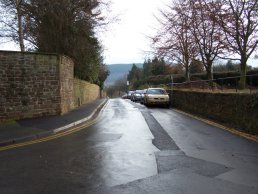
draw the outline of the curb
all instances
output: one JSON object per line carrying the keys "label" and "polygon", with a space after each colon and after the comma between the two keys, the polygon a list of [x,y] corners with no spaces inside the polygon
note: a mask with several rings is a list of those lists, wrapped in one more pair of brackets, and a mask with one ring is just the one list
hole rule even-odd
{"label": "curb", "polygon": [[25,142],[31,140],[39,139],[45,137],[49,136],[62,132],[78,125],[86,122],[90,120],[95,116],[97,116],[97,115],[108,101],[108,99],[106,99],[99,105],[97,107],[89,116],[82,119],[69,124],[55,129],[54,130],[46,131],[35,134],[25,136],[8,140],[7,140],[0,142],[0,147],[8,146],[8,145]]}
{"label": "curb", "polygon": [[185,112],[181,110],[173,108],[173,110],[177,112],[187,116],[198,120],[215,127],[222,129],[231,133],[237,135],[241,137],[252,141],[258,143],[258,137],[257,135],[253,135],[239,131],[239,130],[233,128],[227,127],[214,121],[197,116],[194,115],[190,113]]}
{"label": "curb", "polygon": [[64,126],[56,129],[52,130],[54,134],[58,133],[70,128],[78,125],[85,122],[90,120],[90,118],[91,120],[93,116],[100,111],[103,106],[105,105],[108,100],[108,99],[104,101],[103,101],[89,116],[77,121]]}

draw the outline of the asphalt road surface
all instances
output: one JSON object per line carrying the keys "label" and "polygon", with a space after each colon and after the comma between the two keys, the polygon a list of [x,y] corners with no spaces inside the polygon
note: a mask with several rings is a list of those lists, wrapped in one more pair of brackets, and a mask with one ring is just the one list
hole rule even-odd
{"label": "asphalt road surface", "polygon": [[242,138],[223,130],[209,125],[181,114],[171,109],[159,108],[147,108],[142,105],[133,103],[128,100],[112,99],[108,103],[100,115],[97,123],[78,132],[49,141],[26,146],[0,152],[0,194],[22,193],[59,194],[86,193],[109,193],[115,194],[126,193],[141,194],[145,193],[206,194],[258,194],[258,144]]}

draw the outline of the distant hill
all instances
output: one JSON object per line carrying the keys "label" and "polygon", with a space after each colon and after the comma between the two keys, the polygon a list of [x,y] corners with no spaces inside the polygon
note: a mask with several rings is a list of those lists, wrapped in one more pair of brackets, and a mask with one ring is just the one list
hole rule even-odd
{"label": "distant hill", "polygon": [[[117,80],[128,74],[131,69],[133,65],[133,64],[111,64],[106,66],[108,67],[108,68],[110,72],[110,74],[105,82],[106,87],[107,86],[111,85]],[[135,65],[138,67],[142,68],[144,64],[138,63],[136,64]]]}

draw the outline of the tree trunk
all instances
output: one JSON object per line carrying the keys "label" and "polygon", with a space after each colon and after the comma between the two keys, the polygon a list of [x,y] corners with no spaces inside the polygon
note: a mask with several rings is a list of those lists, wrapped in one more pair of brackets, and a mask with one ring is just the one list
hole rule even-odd
{"label": "tree trunk", "polygon": [[212,65],[213,64],[207,64],[207,70],[206,68],[207,74],[207,78],[208,80],[212,80],[213,78]]}
{"label": "tree trunk", "polygon": [[189,70],[189,66],[187,64],[185,67],[185,78],[186,82],[189,82],[190,80]]}
{"label": "tree trunk", "polygon": [[239,85],[239,89],[245,89],[246,87],[246,73],[247,69],[246,60],[241,59],[240,70],[240,78]]}
{"label": "tree trunk", "polygon": [[212,80],[213,80],[213,75],[212,66],[212,62],[208,62],[207,65],[207,70],[206,68],[207,74],[207,79],[210,80],[209,83],[210,87],[212,87],[212,89],[215,85]]}
{"label": "tree trunk", "polygon": [[25,50],[24,41],[24,37],[22,25],[22,17],[20,9],[21,0],[16,0],[16,8],[17,12],[18,26],[18,30],[19,42],[21,51],[24,52]]}

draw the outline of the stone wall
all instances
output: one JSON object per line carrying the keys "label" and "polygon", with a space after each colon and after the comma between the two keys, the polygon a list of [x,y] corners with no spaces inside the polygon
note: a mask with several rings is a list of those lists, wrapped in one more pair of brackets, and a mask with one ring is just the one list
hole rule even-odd
{"label": "stone wall", "polygon": [[224,93],[212,93],[184,91],[173,91],[173,106],[184,111],[200,115],[217,121],[232,127],[248,132],[255,134],[258,134],[258,94],[254,94]]}
{"label": "stone wall", "polygon": [[59,90],[60,86],[59,75],[59,55],[47,55],[27,53],[0,51],[0,120],[23,118],[28,118],[49,115],[61,114],[60,105],[60,98],[61,98]]}
{"label": "stone wall", "polygon": [[74,65],[73,60],[68,57],[55,54],[29,53],[27,52],[0,51],[0,122],[6,120],[38,117],[63,114],[83,104],[93,101],[100,97],[100,88],[96,85],[80,80],[74,78]]}
{"label": "stone wall", "polygon": [[63,114],[71,110],[75,107],[74,100],[74,87],[73,83],[74,79],[74,66],[73,62],[70,58],[63,56],[60,59],[60,64],[59,68],[60,74],[60,87],[61,105],[61,114]]}
{"label": "stone wall", "polygon": [[74,102],[74,106],[77,107],[81,105],[95,100],[100,97],[100,87],[94,84],[92,84],[88,82],[82,80],[76,79],[74,79],[74,99],[73,97]]}

